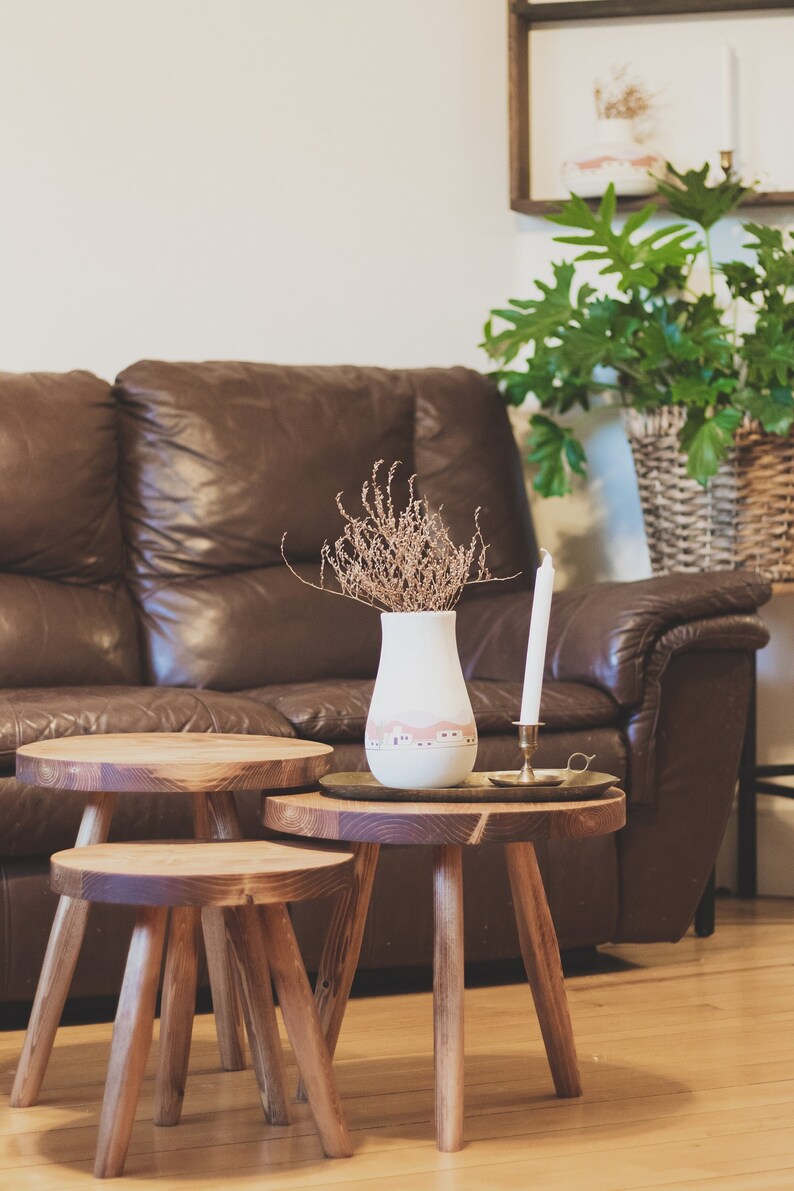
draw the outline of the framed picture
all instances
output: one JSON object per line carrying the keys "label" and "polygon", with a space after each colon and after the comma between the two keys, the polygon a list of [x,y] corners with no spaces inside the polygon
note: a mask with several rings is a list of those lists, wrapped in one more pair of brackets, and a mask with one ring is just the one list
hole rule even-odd
{"label": "framed picture", "polygon": [[[510,0],[509,19],[510,193],[512,209],[527,214],[542,214],[559,205],[566,195],[561,166],[567,155],[588,149],[595,137],[596,112],[593,91],[595,81],[626,62],[654,96],[653,148],[680,168],[719,160],[720,150],[738,150],[738,169],[748,181],[757,181],[759,189],[749,202],[758,206],[794,206],[794,125],[780,115],[794,108],[794,84],[789,66],[794,50],[794,0],[771,3],[766,0],[559,0],[553,3]],[[725,119],[725,59],[728,48],[735,62],[736,144],[720,145]],[[642,205],[648,198],[622,197],[619,204],[628,211]]]}

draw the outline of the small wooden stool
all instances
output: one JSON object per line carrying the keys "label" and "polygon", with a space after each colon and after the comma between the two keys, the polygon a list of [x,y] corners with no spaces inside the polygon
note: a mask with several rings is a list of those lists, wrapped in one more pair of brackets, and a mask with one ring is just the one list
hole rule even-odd
{"label": "small wooden stool", "polygon": [[[16,773],[19,781],[63,792],[78,791],[90,794],[74,846],[96,845],[107,841],[118,793],[192,794],[196,839],[242,839],[234,797],[234,790],[283,790],[309,786],[330,768],[331,746],[290,738],[194,733],[144,733],[76,736],[41,741],[17,749]],[[56,913],[11,1094],[12,1107],[26,1107],[37,1104],[55,1037],[87,927],[89,902],[61,897]],[[245,1066],[242,1010],[224,943],[222,910],[207,905],[201,916],[222,1067],[234,1071]]]}
{"label": "small wooden stool", "polygon": [[200,911],[205,906],[222,907],[228,945],[239,979],[250,1048],[266,1119],[272,1124],[290,1124],[289,1102],[270,980],[274,979],[287,1033],[303,1079],[326,1156],[347,1157],[352,1153],[328,1049],[285,903],[336,894],[351,884],[351,854],[310,845],[262,841],[193,843],[189,842],[88,845],[54,854],[50,881],[55,892],[77,899],[139,906],[117,1010],[100,1121],[94,1174],[98,1179],[122,1174],[152,1035],[156,998],[169,905],[172,910],[162,1001],[159,1066],[156,1089],[155,1124],[176,1125],[181,1113],[194,1014]]}

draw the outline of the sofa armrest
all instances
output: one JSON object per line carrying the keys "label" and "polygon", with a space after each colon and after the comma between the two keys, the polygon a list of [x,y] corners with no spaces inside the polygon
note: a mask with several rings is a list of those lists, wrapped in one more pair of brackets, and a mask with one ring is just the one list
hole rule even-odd
{"label": "sofa armrest", "polygon": [[[631,582],[610,582],[556,593],[553,599],[546,663],[546,677],[561,681],[573,681],[598,686],[612,696],[622,708],[633,708],[642,703],[648,659],[659,639],[677,626],[691,625],[693,635],[704,631],[708,620],[752,613],[770,598],[772,588],[753,572],[713,572],[669,575]],[[531,592],[499,593],[488,592],[461,602],[458,614],[458,641],[466,677],[522,681],[532,601]]]}
{"label": "sofa armrest", "polygon": [[673,627],[657,640],[646,664],[642,703],[625,713],[628,768],[626,788],[631,804],[630,827],[618,839],[621,903],[614,941],[632,942],[679,938],[691,920],[717,855],[731,808],[746,724],[754,653],[768,641],[768,630],[754,613],[714,617]]}
{"label": "sofa armrest", "polygon": [[690,649],[699,634],[707,629],[709,619],[751,613],[771,597],[771,586],[753,572],[713,572],[669,575],[640,581],[607,583],[559,593],[553,601],[546,666],[548,676],[560,680],[591,682],[607,691],[623,707],[636,707],[642,700],[648,656],[659,639],[677,626],[690,625]]}
{"label": "sofa armrest", "polygon": [[[731,656],[725,659],[726,667],[764,647],[769,639],[769,632],[758,617],[751,613],[710,618],[673,627],[656,640],[644,670],[642,701],[627,714],[625,730],[629,745],[628,760],[632,804],[653,802],[660,769],[669,773],[672,757],[678,757],[702,785],[719,774],[725,780],[717,783],[732,791],[747,712],[749,683],[732,684],[722,672],[718,681],[709,680],[708,673],[719,661],[707,661],[707,654],[722,653]],[[680,679],[698,693],[701,715],[691,716],[688,709],[679,714],[680,707],[669,709],[664,704],[671,699],[681,705],[680,691],[672,697],[668,688],[669,675],[674,668]],[[660,732],[660,723],[664,717],[676,727],[670,736]]]}

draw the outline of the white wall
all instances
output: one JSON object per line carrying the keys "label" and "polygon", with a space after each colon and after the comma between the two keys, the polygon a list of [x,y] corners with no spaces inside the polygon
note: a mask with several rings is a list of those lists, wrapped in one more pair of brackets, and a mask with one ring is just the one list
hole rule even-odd
{"label": "white wall", "polygon": [[[5,0],[0,7],[0,367],[11,370],[87,367],[108,378],[140,356],[189,359],[228,357],[295,362],[486,365],[476,346],[487,309],[527,289],[556,253],[548,223],[513,215],[507,206],[506,6],[498,0],[336,0]],[[634,26],[619,22],[608,34],[544,30],[534,77],[543,90],[537,144],[558,145],[568,116],[606,60],[652,63],[654,84],[668,87],[667,127],[684,128],[694,157],[693,128],[711,141],[714,58],[691,43],[686,23],[661,22],[667,49],[641,47]],[[568,501],[534,502],[538,526],[567,583],[644,576],[648,563],[628,448],[610,413],[589,423],[590,484]],[[733,19],[746,64],[745,149],[760,136],[777,174],[793,161],[791,105],[767,98],[791,86],[794,17]],[[780,600],[770,613],[777,641],[762,661],[761,749],[775,761],[794,756],[789,711],[793,696],[787,643],[794,645],[794,610]],[[767,184],[791,185],[792,178],[775,176]],[[562,38],[576,38],[573,57]]]}
{"label": "white wall", "polygon": [[141,356],[423,365],[480,362],[476,346],[487,309],[511,287],[515,225],[506,203],[505,13],[493,0],[402,0],[397,4],[349,0],[6,0],[0,7],[0,316],[3,367],[10,369],[88,367],[108,377]]}

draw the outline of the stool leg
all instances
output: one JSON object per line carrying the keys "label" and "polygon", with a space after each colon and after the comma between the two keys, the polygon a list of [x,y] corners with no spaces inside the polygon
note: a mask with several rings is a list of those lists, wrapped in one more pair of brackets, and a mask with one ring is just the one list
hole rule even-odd
{"label": "stool leg", "polygon": [[159,1054],[155,1099],[154,1124],[161,1126],[178,1125],[181,1115],[187,1074],[195,1007],[197,977],[200,913],[197,908],[175,906],[171,912],[166,965],[163,986],[160,1029]]}
{"label": "stool leg", "polygon": [[[379,844],[363,844],[353,845],[354,864],[352,884],[338,895],[326,938],[315,987],[315,1000],[330,1056],[334,1055],[359,957],[379,852]],[[301,1079],[298,1084],[297,1099],[304,1102],[307,1096]]]}
{"label": "stool leg", "polygon": [[[56,1034],[85,934],[90,907],[89,902],[61,896],[58,903],[32,1010],[11,1094],[11,1106],[26,1107],[37,1103]],[[85,808],[75,843],[76,847],[106,842],[115,804],[115,795],[105,793],[94,795]]]}
{"label": "stool leg", "polygon": [[203,907],[201,917],[218,1043],[222,1067],[228,1071],[244,1069],[246,1065],[244,1044],[242,1007],[226,951],[226,935],[222,911],[219,907]]}
{"label": "stool leg", "polygon": [[[222,907],[203,907],[201,917],[221,1064],[225,1070],[242,1070],[246,1066],[242,1007],[226,948],[226,931]],[[208,840],[242,839],[233,792],[198,793],[194,797],[194,828],[196,838]]]}
{"label": "stool leg", "polygon": [[306,1086],[310,1105],[325,1154],[330,1157],[348,1157],[352,1155],[352,1146],[342,1109],[330,1058],[306,973],[286,906],[282,903],[262,906],[262,921],[265,927],[267,952],[287,1033]]}
{"label": "stool leg", "polygon": [[464,1086],[464,967],[462,852],[460,845],[443,845],[434,848],[434,920],[435,924],[433,981],[434,1007],[435,1118],[438,1149],[447,1152],[459,1151],[463,1142]]}
{"label": "stool leg", "polygon": [[225,907],[224,913],[229,949],[235,963],[242,995],[243,1010],[252,1058],[266,1119],[270,1125],[289,1125],[291,1119],[283,1054],[273,999],[264,933],[257,906]]}
{"label": "stool leg", "polygon": [[582,1094],[578,1065],[563,976],[559,949],[533,845],[529,843],[508,843],[505,849],[520,945],[525,968],[532,994],[556,1091],[559,1097],[576,1097]]}
{"label": "stool leg", "polygon": [[131,942],[114,1026],[107,1078],[101,1112],[94,1173],[95,1178],[115,1177],[122,1174],[141,1086],[152,1038],[155,1009],[167,915],[166,907],[139,907]]}

